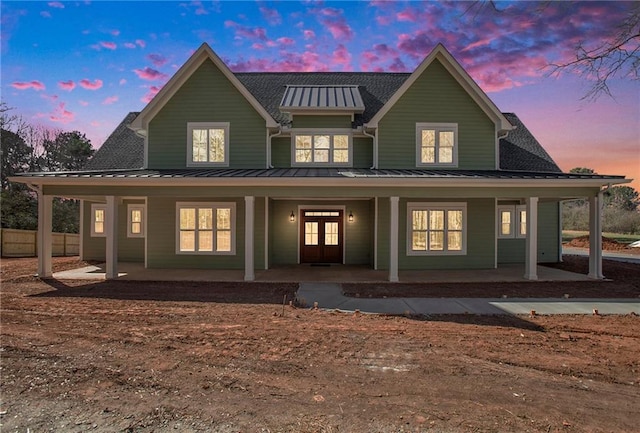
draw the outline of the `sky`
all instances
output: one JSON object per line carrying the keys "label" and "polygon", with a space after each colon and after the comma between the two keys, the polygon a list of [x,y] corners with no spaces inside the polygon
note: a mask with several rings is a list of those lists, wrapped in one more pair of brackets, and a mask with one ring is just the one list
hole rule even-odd
{"label": "sky", "polygon": [[28,122],[67,131],[76,130],[85,133],[97,149],[129,111],[140,111],[203,42],[208,43],[233,71],[353,71],[412,72],[439,42],[445,46],[503,112],[515,112],[565,172],[577,166],[593,168],[599,174],[620,174],[636,180],[630,185],[640,191],[640,82],[616,77],[610,83],[612,97],[604,95],[594,101],[583,99],[593,82],[570,70],[555,75],[550,65],[573,60],[578,44],[594,48],[610,39],[633,6],[632,2],[495,2],[495,9],[489,3],[396,1],[158,1],[1,1],[1,100]]}

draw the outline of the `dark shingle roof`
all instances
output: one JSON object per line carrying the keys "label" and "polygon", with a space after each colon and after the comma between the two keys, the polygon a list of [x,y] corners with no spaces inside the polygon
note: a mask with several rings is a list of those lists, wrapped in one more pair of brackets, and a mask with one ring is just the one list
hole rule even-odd
{"label": "dark shingle roof", "polygon": [[87,164],[85,168],[88,170],[131,169],[141,168],[144,164],[144,139],[136,134],[133,130],[129,129],[128,126],[135,118],[140,113],[136,112],[130,112],[117,127],[98,150]]}
{"label": "dark shingle roof", "polygon": [[289,124],[288,116],[279,110],[279,105],[282,100],[287,85],[357,85],[365,107],[364,113],[354,115],[353,126],[359,126],[369,121],[383,106],[406,80],[412,74],[406,73],[378,73],[356,72],[330,72],[326,73],[236,73],[235,75],[276,121],[282,124]]}
{"label": "dark shingle roof", "polygon": [[507,137],[500,140],[499,146],[500,154],[500,168],[507,170],[517,170],[547,172],[561,172],[561,170],[532,134],[514,113],[503,113],[507,119],[516,129],[510,131]]}

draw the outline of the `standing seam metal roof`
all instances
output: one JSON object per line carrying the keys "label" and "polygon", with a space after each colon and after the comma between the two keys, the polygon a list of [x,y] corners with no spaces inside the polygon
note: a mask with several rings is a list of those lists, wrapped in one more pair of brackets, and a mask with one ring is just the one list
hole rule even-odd
{"label": "standing seam metal roof", "polygon": [[325,110],[327,109],[351,112],[363,112],[365,108],[363,101],[357,86],[351,85],[287,85],[280,104],[280,109],[287,111],[287,109],[314,109]]}

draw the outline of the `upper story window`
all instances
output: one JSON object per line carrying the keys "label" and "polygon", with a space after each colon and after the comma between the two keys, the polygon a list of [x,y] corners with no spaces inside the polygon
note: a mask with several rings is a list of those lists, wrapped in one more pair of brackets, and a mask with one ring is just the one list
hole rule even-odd
{"label": "upper story window", "polygon": [[189,122],[187,125],[188,134],[187,141],[188,145],[187,154],[187,166],[229,166],[229,123],[225,122]]}
{"label": "upper story window", "polygon": [[191,203],[177,202],[176,207],[176,224],[176,253],[183,254],[224,254],[231,255],[235,254],[235,203]]}
{"label": "upper story window", "polygon": [[441,124],[429,123],[416,123],[417,159],[417,166],[448,166],[455,167],[458,163],[458,157],[457,153],[458,149],[457,139],[458,133],[458,126],[454,123],[445,123]]}
{"label": "upper story window", "polygon": [[525,238],[527,232],[526,228],[527,220],[526,205],[500,205],[498,208],[498,238]]}
{"label": "upper story window", "polygon": [[129,204],[127,207],[127,237],[144,237],[144,212],[145,206],[142,204]]}
{"label": "upper story window", "polygon": [[292,135],[292,165],[316,165],[339,166],[351,166],[352,162],[352,139],[351,135],[345,132],[299,132]]}
{"label": "upper story window", "polygon": [[466,203],[408,203],[407,210],[408,219],[407,224],[408,230],[407,255],[466,255]]}
{"label": "upper story window", "polygon": [[106,205],[100,204],[91,204],[91,237],[102,237],[106,236],[106,228],[105,224],[106,220]]}

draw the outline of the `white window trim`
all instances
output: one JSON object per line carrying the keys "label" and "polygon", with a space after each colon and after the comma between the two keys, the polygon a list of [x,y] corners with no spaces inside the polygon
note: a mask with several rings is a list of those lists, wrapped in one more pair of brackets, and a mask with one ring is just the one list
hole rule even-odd
{"label": "white window trim", "polygon": [[[127,237],[132,238],[141,238],[145,237],[146,229],[146,206],[143,204],[127,204]],[[141,233],[133,233],[131,229],[132,227],[132,218],[131,218],[133,210],[141,210]]]}
{"label": "white window trim", "polygon": [[[526,205],[497,205],[497,215],[496,219],[498,239],[512,239],[517,238],[522,239],[526,238],[526,234],[521,234],[519,229],[521,222],[521,211],[526,211]],[[506,211],[511,213],[511,230],[509,234],[501,234],[501,214]]]}
{"label": "white window trim", "polygon": [[[416,123],[416,167],[458,167],[458,123]],[[437,161],[439,154],[438,131],[454,131],[454,141],[452,163],[441,163]],[[436,131],[436,141],[435,154],[436,162],[432,163],[426,163],[422,162],[422,129],[432,129]]]}
{"label": "white window trim", "polygon": [[[407,256],[436,256],[467,255],[467,202],[409,202],[407,206],[406,248]],[[463,224],[462,227],[462,249],[458,251],[449,251],[445,250],[439,251],[414,251],[412,248],[412,227],[413,223],[412,218],[412,212],[415,210],[442,210],[446,211],[453,210],[458,210],[462,211]],[[447,239],[446,235],[447,231],[445,228],[445,244]]]}
{"label": "white window trim", "polygon": [[[175,239],[175,253],[179,255],[236,255],[236,203],[232,202],[176,202]],[[213,251],[180,251],[180,208],[201,208],[214,210],[213,231],[213,238],[214,246]],[[216,235],[217,231],[215,216],[215,210],[219,208],[227,208],[231,209],[231,251],[215,251],[217,239]],[[198,230],[196,226],[196,243]]]}
{"label": "white window trim", "polygon": [[[186,163],[187,167],[229,167],[229,150],[230,136],[229,132],[230,126],[230,122],[187,122],[187,159]],[[197,162],[193,161],[193,129],[224,129],[225,133],[224,151],[225,159],[223,162]]]}
{"label": "white window trim", "polygon": [[[106,220],[107,208],[106,204],[95,204],[95,203],[91,205],[91,212],[90,216],[91,220],[90,227],[91,234],[90,232],[91,237],[106,237],[106,226],[107,222]],[[105,218],[104,223],[103,232],[98,234],[95,230],[95,215],[97,210],[103,210]]]}
{"label": "white window trim", "polygon": [[[316,128],[312,129],[291,129],[291,166],[302,167],[353,167],[353,132],[351,129],[337,128],[331,128],[327,129],[323,128]],[[296,152],[295,140],[298,135],[331,135],[330,157],[332,155],[333,145],[333,136],[338,135],[348,135],[348,162],[344,163],[325,162],[296,162],[295,154]],[[313,153],[313,137],[312,139],[312,155]]]}

